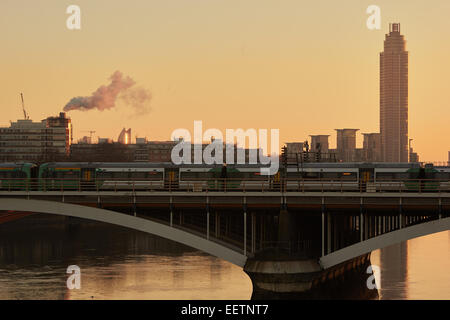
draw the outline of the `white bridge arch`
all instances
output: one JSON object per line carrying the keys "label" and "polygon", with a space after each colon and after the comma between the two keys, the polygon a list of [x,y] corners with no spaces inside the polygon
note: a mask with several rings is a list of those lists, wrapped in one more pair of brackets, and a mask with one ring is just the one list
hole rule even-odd
{"label": "white bridge arch", "polygon": [[148,233],[186,245],[225,260],[243,268],[248,257],[240,253],[227,247],[185,231],[145,219],[113,211],[85,206],[52,201],[34,200],[28,200],[12,198],[0,199],[0,210],[20,211],[42,213],[76,217],[80,218],[108,223]]}
{"label": "white bridge arch", "polygon": [[[103,222],[125,227],[151,234],[186,245],[230,262],[241,267],[244,267],[248,257],[238,251],[188,232],[159,223],[149,220],[109,210],[59,202],[39,200],[28,200],[16,198],[2,198],[0,202],[0,210],[5,210],[44,213],[75,217]],[[321,268],[327,269],[349,260],[385,247],[415,238],[444,231],[450,230],[450,217],[422,223],[386,233],[349,246],[321,257],[319,261]]]}
{"label": "white bridge arch", "polygon": [[326,255],[320,258],[320,264],[323,269],[329,268],[344,262],[379,249],[415,238],[432,234],[448,230],[450,230],[450,217],[427,222],[423,222],[416,225],[405,227],[401,229],[389,232],[346,247]]}

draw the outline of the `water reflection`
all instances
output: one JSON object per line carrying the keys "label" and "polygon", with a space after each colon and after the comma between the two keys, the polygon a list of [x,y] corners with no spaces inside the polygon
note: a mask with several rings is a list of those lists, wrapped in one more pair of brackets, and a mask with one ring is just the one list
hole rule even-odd
{"label": "water reflection", "polygon": [[384,248],[373,252],[371,256],[371,260],[372,264],[380,266],[381,272],[381,287],[379,291],[380,299],[450,299],[450,262],[450,231],[447,231],[415,239],[399,244]]}
{"label": "water reflection", "polygon": [[[167,240],[138,232],[114,226],[92,222],[84,222],[81,226],[78,219],[41,215],[36,215],[0,226],[0,299],[250,299],[252,292],[251,281],[242,269],[229,263]],[[379,292],[379,299],[450,299],[450,232],[444,232],[373,252],[371,262],[381,267],[381,288]],[[66,267],[76,263],[82,270],[81,290],[67,290],[66,285]],[[360,283],[365,283],[367,274]]]}
{"label": "water reflection", "polygon": [[[39,217],[31,217],[0,226],[0,299],[233,299],[249,299],[251,295],[251,281],[240,268],[229,263],[202,253],[182,245],[149,235],[119,227],[93,222],[85,222],[79,227],[79,220],[43,215]],[[66,285],[66,267],[72,264],[79,265],[82,275],[81,290],[67,290]]]}

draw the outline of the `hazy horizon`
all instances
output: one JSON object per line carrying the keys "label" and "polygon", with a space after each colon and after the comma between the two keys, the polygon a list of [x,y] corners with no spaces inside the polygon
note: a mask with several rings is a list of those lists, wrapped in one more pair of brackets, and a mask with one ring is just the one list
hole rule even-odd
{"label": "hazy horizon", "polygon": [[[3,42],[0,104],[2,108],[1,127],[23,117],[19,93],[24,92],[26,109],[32,120],[37,121],[58,114],[72,98],[90,95],[101,86],[109,84],[109,77],[117,70],[130,77],[141,87],[151,92],[150,113],[139,116],[121,100],[114,109],[68,112],[74,127],[74,141],[89,134],[88,130],[96,130],[95,136],[117,138],[123,127],[132,128],[132,136],[147,137],[152,140],[169,140],[173,130],[183,127],[192,131],[194,120],[203,120],[203,128],[233,128],[280,129],[280,142],[302,141],[315,134],[329,134],[331,147],[336,146],[335,128],[358,128],[357,147],[362,145],[362,133],[379,132],[379,54],[383,49],[383,41],[391,22],[401,22],[401,33],[405,36],[409,53],[409,136],[422,161],[447,161],[450,110],[447,97],[448,80],[444,76],[450,72],[449,18],[450,1],[436,0],[431,4],[421,0],[373,1],[350,0],[339,2],[321,0],[313,2],[287,0],[280,3],[267,0],[229,1],[217,0],[129,1],[107,0],[50,1],[3,0],[0,4],[0,34]],[[73,3],[79,5],[82,13],[82,30],[72,31],[66,28],[66,8]],[[373,4],[381,6],[382,30],[368,30],[366,8]]]}

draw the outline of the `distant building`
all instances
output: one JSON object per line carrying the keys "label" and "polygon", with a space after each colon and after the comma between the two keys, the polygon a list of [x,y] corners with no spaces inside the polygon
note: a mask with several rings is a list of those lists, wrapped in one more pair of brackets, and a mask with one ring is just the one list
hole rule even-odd
{"label": "distant building", "polygon": [[382,156],[384,161],[389,162],[408,162],[408,51],[406,51],[406,42],[403,35],[400,34],[400,23],[394,23],[390,25],[389,35],[387,33],[384,43],[384,51],[380,53],[380,125]]}
{"label": "distant building", "polygon": [[409,162],[415,162],[415,163],[419,162],[419,155],[415,152],[414,151],[411,143],[413,140],[414,139],[409,139]]}
{"label": "distant building", "polygon": [[123,129],[119,135],[118,140],[119,143],[126,144],[130,144],[131,142],[131,128],[130,128],[127,130],[126,131],[124,127]]}
{"label": "distant building", "polygon": [[146,140],[148,139],[144,137],[145,138],[142,138],[136,137],[136,144],[145,144],[149,141]]}
{"label": "distant building", "polygon": [[419,155],[415,152],[410,152],[410,157],[409,162],[411,162],[418,163],[419,161]]}
{"label": "distant building", "polygon": [[[158,163],[159,162],[172,162],[172,150],[174,146],[178,144],[178,141],[149,141],[145,138],[137,138],[135,144],[129,144],[114,142],[108,139],[99,138],[99,144],[93,144],[79,143],[71,145],[71,161],[96,162],[128,162],[141,161]],[[249,164],[251,149],[243,149],[243,153],[245,158],[245,162]],[[195,144],[191,144],[191,149],[190,162],[194,163]],[[234,163],[237,163],[237,156],[239,148],[233,145],[234,155]],[[226,163],[226,146],[224,143],[222,152],[223,156],[222,161]],[[201,144],[202,155],[204,150],[209,144]],[[253,150],[257,157],[259,160],[259,150]]]}
{"label": "distant building", "polygon": [[171,156],[172,148],[179,142],[171,141],[151,141],[147,143],[148,157],[148,161],[151,162],[171,162]]}
{"label": "distant building", "polygon": [[91,137],[87,136],[83,136],[82,138],[77,141],[77,143],[82,144],[91,144],[92,142],[92,141]]}
{"label": "distant building", "polygon": [[100,138],[99,136],[98,140],[98,144],[107,143],[113,143],[112,139],[108,138]]}
{"label": "distant building", "polygon": [[381,151],[381,137],[380,133],[363,133],[364,138],[363,143],[363,151],[362,160],[366,162],[380,162],[384,160],[382,160]]}
{"label": "distant building", "polygon": [[70,161],[79,162],[132,162],[133,158],[130,151],[131,151],[128,145],[116,142],[112,142],[106,139],[99,139],[99,144],[90,144],[82,143],[72,144],[71,147]]}
{"label": "distant building", "polygon": [[329,150],[329,135],[311,135],[311,151],[314,152],[318,152],[327,153]]}
{"label": "distant building", "polygon": [[337,132],[337,146],[336,150],[338,159],[343,162],[351,162],[356,161],[356,133],[360,129],[349,129],[335,129]]}
{"label": "distant building", "polygon": [[31,162],[64,161],[70,154],[70,147],[72,143],[72,128],[71,119],[66,117],[65,113],[60,113],[58,117],[49,117],[39,122],[34,122],[31,120],[20,120],[11,123],[10,127],[6,127],[0,128],[0,162],[12,162],[27,161]]}

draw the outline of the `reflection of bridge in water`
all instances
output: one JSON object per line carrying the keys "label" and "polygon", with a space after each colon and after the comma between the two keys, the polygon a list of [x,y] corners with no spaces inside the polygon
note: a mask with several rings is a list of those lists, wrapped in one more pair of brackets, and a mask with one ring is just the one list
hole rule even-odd
{"label": "reflection of bridge in water", "polygon": [[71,216],[114,224],[149,233],[184,244],[231,262],[242,267],[252,280],[255,297],[269,297],[277,294],[282,297],[298,295],[346,278],[352,273],[365,272],[371,251],[414,238],[450,229],[450,193],[438,189],[425,192],[414,190],[397,192],[377,190],[373,193],[361,188],[358,192],[341,190],[329,191],[291,191],[282,188],[256,191],[232,190],[198,191],[176,190],[141,191],[61,190],[42,191],[32,190],[0,190],[0,209],[7,218],[35,212]]}

